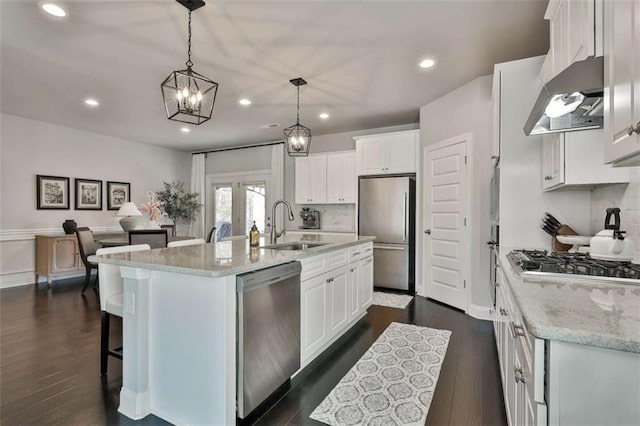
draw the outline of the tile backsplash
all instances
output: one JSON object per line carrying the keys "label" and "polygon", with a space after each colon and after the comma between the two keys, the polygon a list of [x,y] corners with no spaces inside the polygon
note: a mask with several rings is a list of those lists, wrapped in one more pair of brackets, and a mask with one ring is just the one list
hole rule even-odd
{"label": "tile backsplash", "polygon": [[591,231],[593,235],[604,228],[605,210],[610,207],[619,207],[621,210],[621,229],[627,231],[627,235],[635,240],[636,244],[636,251],[635,262],[640,262],[640,168],[634,168],[631,172],[631,182],[628,184],[620,184],[610,185],[594,189],[592,192],[591,203]]}
{"label": "tile backsplash", "polygon": [[338,204],[316,205],[297,205],[293,204],[292,207],[294,211],[295,221],[291,222],[287,222],[286,228],[290,230],[297,230],[302,224],[302,219],[298,216],[303,207],[307,207],[320,212],[320,225],[322,231],[337,232],[355,232],[355,204]]}

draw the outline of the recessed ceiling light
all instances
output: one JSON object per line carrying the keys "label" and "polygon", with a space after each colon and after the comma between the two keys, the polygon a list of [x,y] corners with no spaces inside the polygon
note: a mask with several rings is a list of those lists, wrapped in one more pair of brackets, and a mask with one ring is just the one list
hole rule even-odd
{"label": "recessed ceiling light", "polygon": [[96,99],[90,98],[88,98],[84,100],[85,104],[90,106],[95,107],[99,105],[99,103]]}
{"label": "recessed ceiling light", "polygon": [[328,119],[330,117],[328,113],[324,112],[320,114],[319,117],[320,118],[324,120]]}
{"label": "recessed ceiling light", "polygon": [[190,129],[186,127],[182,127],[181,130],[184,133],[189,133],[191,130]]}
{"label": "recessed ceiling light", "polygon": [[239,100],[239,103],[244,106],[248,106],[252,104],[252,101],[248,99],[244,98]]}
{"label": "recessed ceiling light", "polygon": [[434,66],[435,65],[435,61],[432,59],[423,59],[419,64],[420,67],[423,68],[430,68]]}
{"label": "recessed ceiling light", "polygon": [[45,12],[53,16],[58,17],[66,17],[67,14],[65,10],[60,6],[54,3],[44,3],[40,6]]}

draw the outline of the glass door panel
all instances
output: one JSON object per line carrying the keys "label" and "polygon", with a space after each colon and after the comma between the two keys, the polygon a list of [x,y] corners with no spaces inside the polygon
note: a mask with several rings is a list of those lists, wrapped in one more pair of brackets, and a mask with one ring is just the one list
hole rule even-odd
{"label": "glass door panel", "polygon": [[217,231],[216,229],[217,241],[218,239],[232,235],[233,213],[233,189],[232,184],[215,184],[214,220]]}
{"label": "glass door panel", "polygon": [[264,182],[258,183],[244,183],[245,213],[245,233],[248,234],[254,220],[260,233],[265,233],[266,200],[266,186]]}

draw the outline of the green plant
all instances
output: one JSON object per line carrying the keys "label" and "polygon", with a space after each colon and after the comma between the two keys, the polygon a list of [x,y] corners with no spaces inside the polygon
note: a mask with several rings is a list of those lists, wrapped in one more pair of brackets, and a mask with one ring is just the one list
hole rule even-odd
{"label": "green plant", "polygon": [[194,220],[200,207],[199,196],[197,193],[189,193],[185,191],[183,182],[175,181],[170,183],[164,182],[164,189],[155,193],[157,199],[161,204],[161,208],[167,216],[176,224],[181,220],[190,222]]}

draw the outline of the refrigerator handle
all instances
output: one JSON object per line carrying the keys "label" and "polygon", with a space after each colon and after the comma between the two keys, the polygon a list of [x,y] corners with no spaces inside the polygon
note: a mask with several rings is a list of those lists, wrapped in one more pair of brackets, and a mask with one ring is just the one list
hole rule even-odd
{"label": "refrigerator handle", "polygon": [[408,198],[408,194],[406,191],[404,194],[403,215],[403,242],[407,242],[407,216]]}

